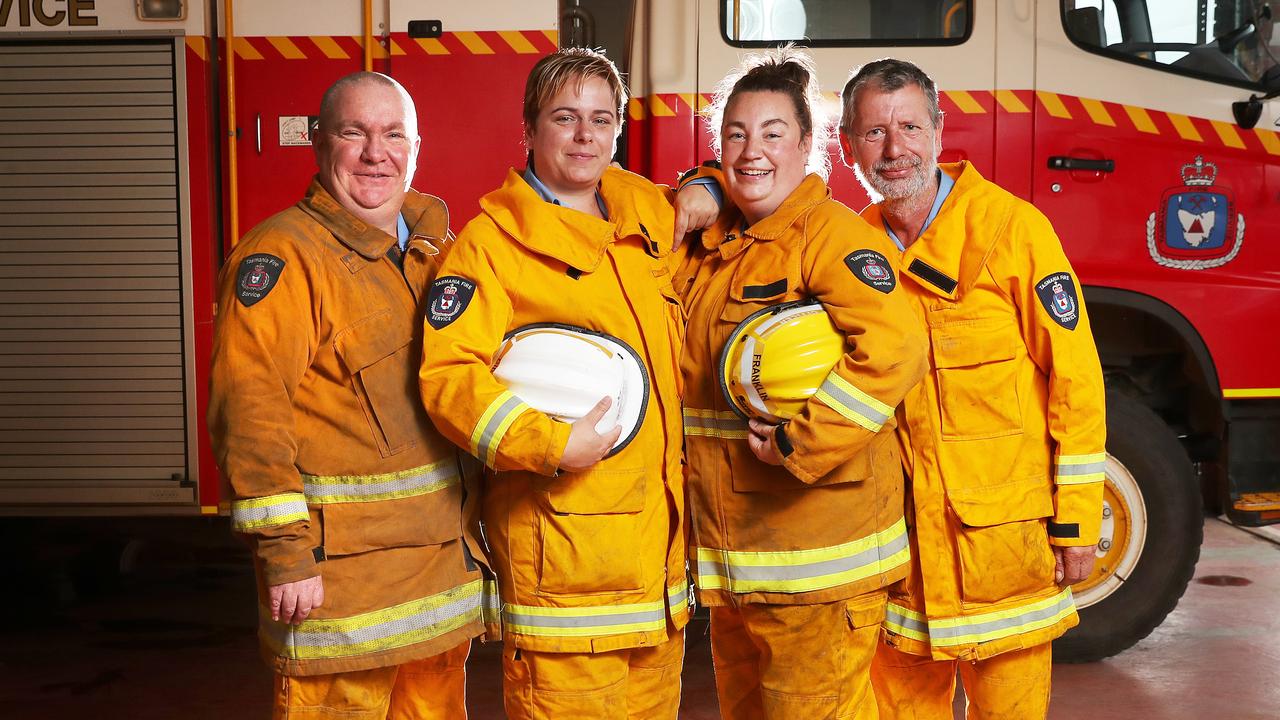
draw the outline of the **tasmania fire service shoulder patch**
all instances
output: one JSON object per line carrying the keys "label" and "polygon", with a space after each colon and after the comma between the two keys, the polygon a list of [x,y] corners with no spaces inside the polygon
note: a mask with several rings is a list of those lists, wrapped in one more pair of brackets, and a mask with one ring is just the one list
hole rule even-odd
{"label": "tasmania fire service shoulder patch", "polygon": [[1073,278],[1068,272],[1059,272],[1048,275],[1035,284],[1036,293],[1045,309],[1053,320],[1068,330],[1074,330],[1079,320],[1079,303]]}
{"label": "tasmania fire service shoulder patch", "polygon": [[466,309],[475,293],[476,285],[467,279],[457,276],[444,276],[437,279],[432,283],[428,297],[427,320],[433,329],[439,330],[447,326],[460,317]]}
{"label": "tasmania fire service shoulder patch", "polygon": [[277,285],[285,267],[285,260],[270,254],[258,253],[244,259],[238,268],[236,287],[236,296],[243,306],[249,307],[264,299],[273,288]]}
{"label": "tasmania fire service shoulder patch", "polygon": [[890,264],[884,255],[869,249],[863,249],[852,252],[843,259],[845,263],[856,278],[874,289],[886,294],[890,293],[896,286],[896,279]]}

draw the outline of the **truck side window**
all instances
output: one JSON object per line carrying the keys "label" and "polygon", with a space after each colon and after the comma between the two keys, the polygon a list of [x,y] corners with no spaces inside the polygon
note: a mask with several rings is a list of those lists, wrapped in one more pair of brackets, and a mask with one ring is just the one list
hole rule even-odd
{"label": "truck side window", "polygon": [[1062,0],[1062,23],[1072,41],[1086,50],[1176,73],[1248,87],[1262,87],[1280,81],[1280,38],[1274,35],[1274,21],[1266,0]]}
{"label": "truck side window", "polygon": [[969,36],[972,0],[722,0],[722,33],[728,43],[738,46],[762,46],[794,40],[813,46],[870,45],[918,45],[959,44]]}

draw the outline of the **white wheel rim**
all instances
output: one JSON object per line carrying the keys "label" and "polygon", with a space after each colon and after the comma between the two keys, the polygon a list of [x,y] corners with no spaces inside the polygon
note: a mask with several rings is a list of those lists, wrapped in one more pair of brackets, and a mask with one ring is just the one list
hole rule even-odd
{"label": "white wheel rim", "polygon": [[[1147,512],[1140,488],[1132,473],[1114,455],[1108,454],[1105,466],[1105,482],[1112,491],[1128,507],[1121,509],[1113,508],[1104,499],[1103,516],[1099,542],[1096,554],[1096,562],[1108,562],[1111,567],[1109,574],[1095,585],[1075,594],[1075,601],[1078,608],[1084,608],[1097,603],[1114,593],[1128,579],[1140,560],[1145,544],[1148,528]],[[1125,548],[1119,549],[1112,547],[1117,522],[1127,522],[1127,542]]]}

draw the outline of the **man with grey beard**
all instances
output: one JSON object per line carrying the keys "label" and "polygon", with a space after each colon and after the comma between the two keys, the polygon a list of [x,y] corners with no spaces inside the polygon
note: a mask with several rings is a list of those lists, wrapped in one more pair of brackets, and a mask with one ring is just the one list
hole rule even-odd
{"label": "man with grey beard", "polygon": [[890,261],[932,341],[930,372],[896,410],[908,491],[907,508],[912,559],[908,577],[891,590],[881,645],[871,673],[882,718],[950,718],[957,669],[969,702],[968,718],[1041,719],[1047,716],[1050,682],[1050,641],[1079,622],[1069,586],[1091,575],[1100,523],[1105,453],[1105,396],[1100,365],[1076,277],[1048,220],[1036,208],[982,178],[970,162],[938,165],[943,119],[934,82],[915,65],[887,58],[861,67],[844,88],[840,138],[844,157],[871,194],[883,198],[861,214],[872,226],[883,228],[901,251]]}

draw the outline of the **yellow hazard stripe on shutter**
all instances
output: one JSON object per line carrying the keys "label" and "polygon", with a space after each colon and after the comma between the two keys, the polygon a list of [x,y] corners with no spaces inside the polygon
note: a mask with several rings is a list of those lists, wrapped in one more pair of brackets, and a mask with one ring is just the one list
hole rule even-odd
{"label": "yellow hazard stripe on shutter", "polygon": [[1182,139],[1197,142],[1202,142],[1203,138],[1190,119],[1184,115],[1173,113],[1165,113],[1177,132]]}
{"label": "yellow hazard stripe on shutter", "polygon": [[1280,397],[1280,388],[1234,388],[1234,389],[1223,389],[1223,397],[1227,399],[1271,398]]}
{"label": "yellow hazard stripe on shutter", "polygon": [[235,56],[243,60],[262,60],[263,56],[259,52],[251,43],[247,37],[238,37],[233,38],[233,45]]}
{"label": "yellow hazard stripe on shutter", "polygon": [[1217,120],[1210,120],[1210,124],[1217,134],[1224,146],[1239,149],[1245,149],[1244,142],[1233,125]]}
{"label": "yellow hazard stripe on shutter", "polygon": [[535,54],[539,52],[537,48],[519,31],[498,31],[498,35],[518,54]]}
{"label": "yellow hazard stripe on shutter", "polygon": [[481,38],[479,34],[473,31],[460,31],[454,33],[454,37],[466,47],[472,54],[483,55],[487,55],[494,54],[494,50]]}
{"label": "yellow hazard stripe on shutter", "polygon": [[1135,128],[1141,132],[1151,134],[1159,134],[1159,131],[1149,113],[1144,109],[1139,107],[1124,105],[1123,107],[1127,115]]}
{"label": "yellow hazard stripe on shutter", "polygon": [[432,464],[391,473],[364,475],[319,476],[303,474],[304,492],[308,501],[313,504],[360,502],[369,502],[410,497],[432,493],[459,484],[458,462],[452,457]]}
{"label": "yellow hazard stripe on shutter", "polygon": [[1280,136],[1276,132],[1256,127],[1254,131],[1265,150],[1272,155],[1280,155]]}
{"label": "yellow hazard stripe on shutter", "polygon": [[185,40],[187,47],[193,52],[202,60],[207,60],[207,45],[206,38],[202,36],[187,36]]}
{"label": "yellow hazard stripe on shutter", "polygon": [[524,412],[531,408],[509,391],[504,391],[490,403],[477,422],[470,439],[470,448],[472,455],[491,467],[495,467],[497,449],[505,433],[513,422]]}
{"label": "yellow hazard stripe on shutter", "polygon": [[1062,119],[1070,119],[1073,118],[1060,97],[1055,93],[1044,91],[1036,91],[1036,95],[1045,109],[1051,117]]}
{"label": "yellow hazard stripe on shutter", "polygon": [[731,412],[686,408],[683,413],[684,431],[686,436],[710,437],[714,438],[740,440],[748,438],[749,430],[747,421]]}
{"label": "yellow hazard stripe on shutter", "polygon": [[614,635],[638,632],[651,632],[663,630],[666,626],[667,611],[665,601],[570,608],[545,607],[505,604],[503,610],[504,629],[516,633],[533,636],[552,637],[588,637]]}
{"label": "yellow hazard stripe on shutter", "polygon": [[986,112],[978,102],[977,102],[969,92],[960,90],[943,91],[943,95],[950,99],[957,107],[962,112],[968,114],[981,114]]}
{"label": "yellow hazard stripe on shutter", "polygon": [[1062,485],[1086,484],[1103,481],[1105,477],[1105,471],[1106,452],[1099,453],[1076,455],[1059,455],[1056,460],[1055,484]]}
{"label": "yellow hazard stripe on shutter", "polygon": [[1111,127],[1115,127],[1116,123],[1101,101],[1095,99],[1085,98],[1077,98],[1092,121],[1096,124]]}
{"label": "yellow hazard stripe on shutter", "polygon": [[998,103],[1006,112],[1020,114],[1030,112],[1029,108],[1022,101],[1013,91],[1005,89],[994,91],[994,97]]}
{"label": "yellow hazard stripe on shutter", "polygon": [[310,39],[327,59],[347,59],[350,57],[338,44],[332,37],[322,36],[311,36]]}
{"label": "yellow hazard stripe on shutter", "polygon": [[756,592],[775,592],[796,593],[831,588],[891,571],[910,560],[905,519],[900,519],[890,527],[866,537],[836,546],[797,551],[734,551],[700,547],[696,548],[696,578],[699,587],[739,593]]}
{"label": "yellow hazard stripe on shutter", "polygon": [[859,389],[840,376],[833,370],[815,393],[815,397],[847,419],[874,433],[878,432],[893,414],[893,408]]}
{"label": "yellow hazard stripe on shutter", "polygon": [[285,59],[305,59],[306,55],[302,51],[289,37],[283,36],[269,36],[265,38]]}
{"label": "yellow hazard stripe on shutter", "polygon": [[928,624],[929,641],[935,648],[988,642],[1053,626],[1076,612],[1070,588],[1066,588],[1052,597],[999,611],[970,616],[930,620]]}
{"label": "yellow hazard stripe on shutter", "polygon": [[929,636],[927,619],[923,614],[889,601],[886,607],[886,618],[883,625],[890,632],[922,642],[929,642]]}
{"label": "yellow hazard stripe on shutter", "polygon": [[247,532],[266,527],[280,526],[295,522],[309,520],[306,496],[301,493],[290,492],[270,496],[241,500],[236,500],[231,503],[231,518],[233,529],[238,532]]}
{"label": "yellow hazard stripe on shutter", "polygon": [[481,619],[482,581],[476,580],[441,593],[384,609],[343,618],[312,619],[293,625],[272,621],[268,608],[260,607],[261,635],[270,649],[280,656],[296,660],[333,659],[378,653],[428,641]]}

